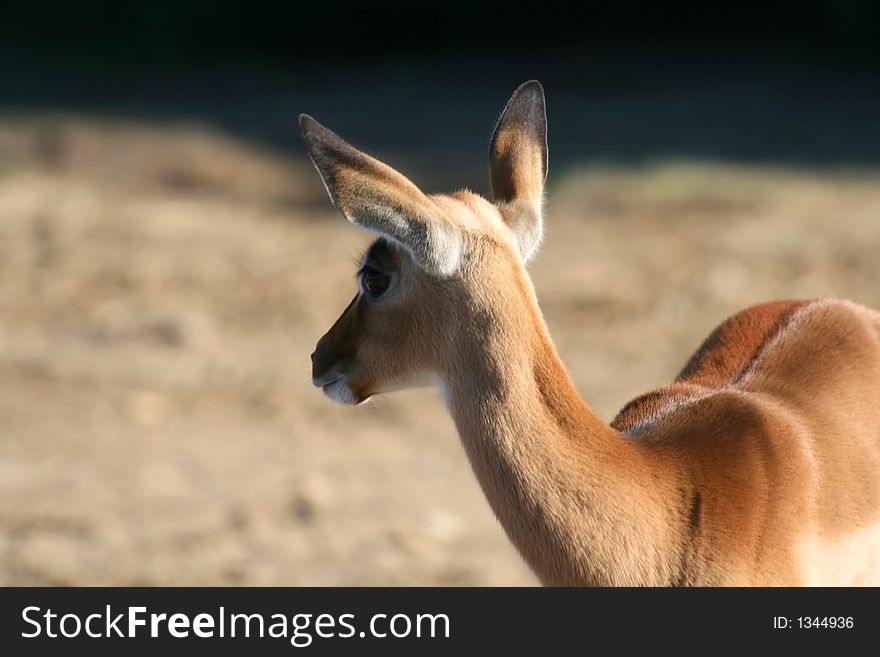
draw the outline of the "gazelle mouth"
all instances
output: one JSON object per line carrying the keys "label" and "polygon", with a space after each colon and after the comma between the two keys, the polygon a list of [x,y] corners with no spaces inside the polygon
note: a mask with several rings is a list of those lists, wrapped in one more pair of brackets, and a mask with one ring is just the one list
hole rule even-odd
{"label": "gazelle mouth", "polygon": [[337,375],[331,376],[325,376],[312,380],[316,386],[321,387],[323,392],[327,397],[336,402],[345,405],[360,405],[369,399],[370,395],[365,396],[357,394],[351,388],[346,379],[345,375]]}
{"label": "gazelle mouth", "polygon": [[325,388],[336,383],[345,377],[341,374],[331,370],[319,376],[312,378],[312,384],[316,387]]}

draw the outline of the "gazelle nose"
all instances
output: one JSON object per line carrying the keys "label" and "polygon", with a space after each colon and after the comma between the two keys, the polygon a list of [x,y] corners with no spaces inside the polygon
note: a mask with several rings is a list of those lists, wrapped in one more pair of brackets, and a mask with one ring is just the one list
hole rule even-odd
{"label": "gazelle nose", "polygon": [[335,363],[337,359],[335,357],[321,341],[320,341],[311,355],[311,365],[313,381],[320,380]]}

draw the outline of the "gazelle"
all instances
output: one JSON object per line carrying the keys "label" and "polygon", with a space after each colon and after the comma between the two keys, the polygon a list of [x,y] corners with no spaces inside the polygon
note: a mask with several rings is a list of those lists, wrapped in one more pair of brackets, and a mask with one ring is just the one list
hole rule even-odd
{"label": "gazelle", "polygon": [[727,319],[709,336],[673,383],[629,402],[609,426],[580,398],[548,334],[525,264],[534,256],[542,237],[542,196],[548,165],[545,101],[542,86],[533,80],[516,89],[499,121],[490,145],[491,201],[467,191],[428,196],[395,170],[358,150],[305,114],[299,120],[308,152],[338,210],[352,223],[379,235],[361,259],[358,293],[312,353],[313,383],[341,404],[359,404],[376,394],[431,382],[439,386],[475,474],[497,518],[530,567],[545,585],[737,585],[880,584],[880,314],[845,300],[779,301],[751,307]]}

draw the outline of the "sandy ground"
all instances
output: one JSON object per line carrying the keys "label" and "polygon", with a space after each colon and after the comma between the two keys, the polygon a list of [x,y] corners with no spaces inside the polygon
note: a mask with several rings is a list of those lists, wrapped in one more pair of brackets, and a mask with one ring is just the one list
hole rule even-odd
{"label": "sandy ground", "polygon": [[[0,584],[489,585],[536,583],[497,525],[476,483],[442,404],[431,390],[400,393],[357,409],[336,407],[310,386],[308,354],[354,293],[354,259],[369,239],[336,216],[310,166],[203,129],[44,116],[0,120]],[[821,171],[739,167],[694,162],[623,168],[571,168],[551,173],[545,246],[532,268],[541,303],[557,343],[582,393],[607,420],[628,398],[671,379],[706,334],[724,317],[742,307],[770,298],[839,295],[880,308],[880,170]]]}

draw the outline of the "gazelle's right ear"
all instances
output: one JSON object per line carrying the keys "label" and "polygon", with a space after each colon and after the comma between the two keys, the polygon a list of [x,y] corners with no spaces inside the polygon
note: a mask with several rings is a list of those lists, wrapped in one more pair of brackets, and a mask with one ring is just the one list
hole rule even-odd
{"label": "gazelle's right ear", "polygon": [[548,169],[547,122],[543,88],[539,82],[532,80],[521,85],[513,94],[504,110],[493,135],[490,150],[490,170],[493,199],[498,207],[505,222],[516,235],[523,260],[527,261],[536,251],[542,236],[542,211],[543,189]]}
{"label": "gazelle's right ear", "polygon": [[339,211],[352,223],[395,240],[409,250],[417,263],[424,269],[441,276],[448,276],[458,269],[461,259],[463,239],[456,227],[442,216],[437,205],[406,177],[387,165],[358,150],[308,115],[302,114],[299,119],[302,134],[310,157],[321,177],[332,201]]}

